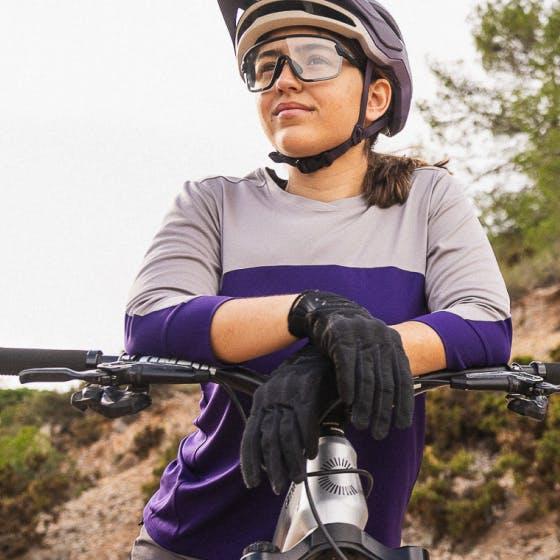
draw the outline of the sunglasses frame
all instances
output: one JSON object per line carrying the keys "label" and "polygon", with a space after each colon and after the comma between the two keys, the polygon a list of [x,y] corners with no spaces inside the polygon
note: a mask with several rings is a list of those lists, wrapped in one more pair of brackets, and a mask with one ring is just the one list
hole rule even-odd
{"label": "sunglasses frame", "polygon": [[259,93],[271,89],[281,73],[285,63],[288,62],[290,68],[298,80],[306,82],[315,82],[331,80],[339,76],[343,65],[341,64],[337,74],[333,77],[314,79],[306,79],[300,76],[295,67],[292,59],[287,55],[283,55],[278,57],[271,79],[270,84],[264,88],[256,89],[251,89],[247,79],[247,55],[257,48],[265,44],[279,40],[294,37],[304,37],[317,38],[329,41],[334,44],[337,52],[342,58],[347,60],[354,66],[362,70],[362,66],[356,58],[344,47],[337,41],[329,37],[324,37],[313,34],[289,34],[291,35],[280,36],[266,39],[255,44],[245,53],[241,69],[243,74],[244,81],[251,93]]}

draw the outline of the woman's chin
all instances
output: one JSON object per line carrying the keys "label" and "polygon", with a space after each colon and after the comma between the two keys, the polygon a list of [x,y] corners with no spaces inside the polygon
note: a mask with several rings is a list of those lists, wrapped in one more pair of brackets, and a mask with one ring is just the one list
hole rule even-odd
{"label": "woman's chin", "polygon": [[310,142],[309,138],[302,134],[301,134],[292,138],[284,138],[280,141],[275,142],[274,145],[277,151],[290,157],[299,158],[306,157],[317,154],[324,150],[318,142]]}

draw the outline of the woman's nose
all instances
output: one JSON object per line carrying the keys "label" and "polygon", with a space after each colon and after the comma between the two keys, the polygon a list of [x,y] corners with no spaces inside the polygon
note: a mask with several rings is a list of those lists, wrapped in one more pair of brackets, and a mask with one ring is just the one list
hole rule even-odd
{"label": "woman's nose", "polygon": [[288,62],[285,58],[282,64],[282,68],[280,74],[276,80],[275,87],[280,90],[284,90],[289,88],[294,89],[301,89],[302,82],[300,81],[292,70]]}

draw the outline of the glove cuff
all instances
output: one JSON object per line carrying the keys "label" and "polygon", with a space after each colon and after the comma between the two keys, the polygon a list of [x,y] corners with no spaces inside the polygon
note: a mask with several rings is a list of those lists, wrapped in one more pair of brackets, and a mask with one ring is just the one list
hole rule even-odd
{"label": "glove cuff", "polygon": [[306,290],[299,295],[293,303],[288,314],[288,331],[294,336],[301,338],[308,336],[307,329],[306,318],[309,313],[321,307],[326,304],[325,298],[321,296],[325,293],[318,290]]}

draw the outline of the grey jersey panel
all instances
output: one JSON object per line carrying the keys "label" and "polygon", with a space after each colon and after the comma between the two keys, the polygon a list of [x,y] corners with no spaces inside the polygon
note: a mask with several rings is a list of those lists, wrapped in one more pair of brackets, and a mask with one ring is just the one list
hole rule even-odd
{"label": "grey jersey panel", "polygon": [[142,315],[186,302],[198,295],[217,294],[221,273],[221,229],[223,204],[222,199],[223,177],[214,181],[186,182],[180,194],[176,197],[170,210],[165,217],[145,256],[140,270],[129,293],[129,300],[127,306],[127,314]]}
{"label": "grey jersey panel", "polygon": [[[223,273],[239,269],[272,265],[313,265],[336,264],[349,267],[372,268],[390,266],[413,272],[425,273],[425,250],[418,251],[418,239],[427,239],[427,224],[425,219],[429,198],[423,195],[428,192],[433,174],[429,173],[412,189],[418,191],[406,205],[382,209],[375,207],[368,208],[362,195],[326,203],[292,194],[282,190],[264,170],[258,170],[257,183],[244,183],[224,191],[224,231],[235,231],[235,236],[224,236],[224,250]],[[260,242],[255,244],[255,235]]]}
{"label": "grey jersey panel", "polygon": [[470,320],[502,320],[510,317],[510,299],[492,248],[470,202],[464,194],[460,186],[448,175],[444,175],[434,186],[432,191],[429,218],[426,275],[426,294],[430,311],[447,310]]}
{"label": "grey jersey panel", "polygon": [[276,265],[336,265],[362,268],[393,267],[425,275],[427,304],[430,311],[446,310],[469,320],[496,321],[510,317],[509,298],[493,252],[473,208],[457,181],[443,169],[427,167],[415,170],[409,199],[404,205],[383,209],[367,206],[361,195],[326,203],[288,193],[280,188],[264,169],[257,169],[243,178],[212,177],[185,183],[147,253],[131,291],[126,313],[142,315],[187,301],[197,296],[218,294],[222,275],[233,270]]}

